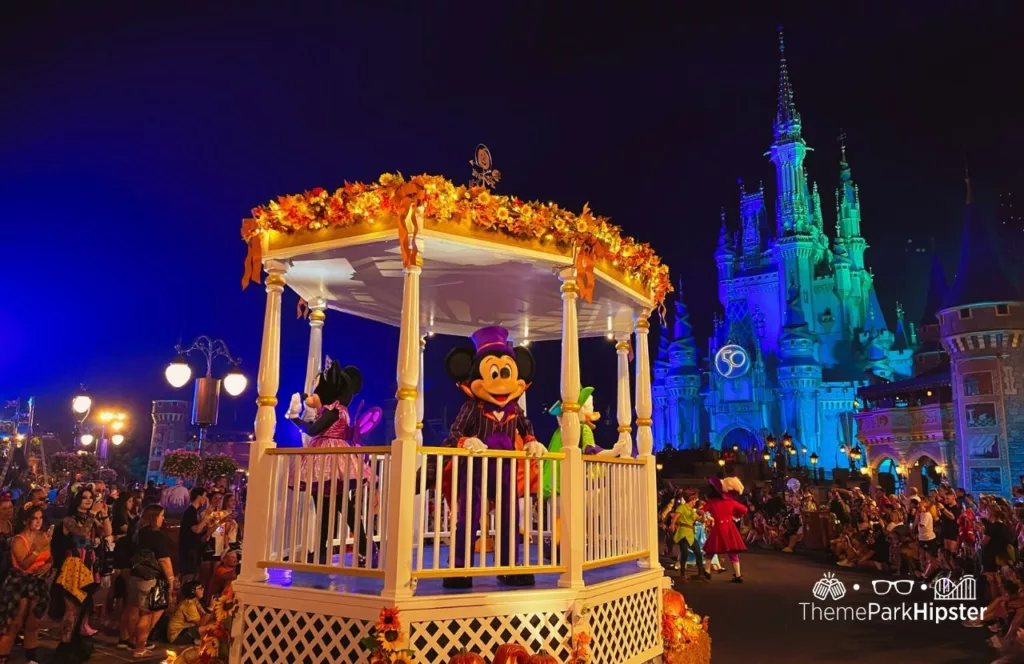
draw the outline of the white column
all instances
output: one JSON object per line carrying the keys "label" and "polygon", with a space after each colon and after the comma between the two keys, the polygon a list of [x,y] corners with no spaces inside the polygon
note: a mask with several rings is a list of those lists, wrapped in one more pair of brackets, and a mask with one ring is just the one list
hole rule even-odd
{"label": "white column", "polygon": [[[648,344],[649,320],[650,311],[642,311],[635,321],[636,359],[636,388],[637,442],[639,457],[645,461],[645,486],[646,498],[643,502],[645,509],[645,520],[647,528],[647,538],[648,558],[640,562],[643,566],[654,569],[660,567],[658,552],[658,524],[656,474],[656,459],[653,454],[651,377],[650,372],[650,358]],[[679,413],[674,413],[676,419]]]}
{"label": "white column", "polygon": [[632,439],[630,387],[629,366],[628,354],[630,349],[629,332],[616,335],[617,373],[617,400],[618,444],[629,443],[630,455],[632,457]]}
{"label": "white column", "polygon": [[[648,345],[649,323],[647,319],[651,312],[643,311],[635,322],[636,349],[635,354],[636,378],[635,390],[636,394],[637,432],[638,453],[641,457],[652,454],[653,449],[652,420],[652,400],[649,350]],[[677,419],[678,414],[670,412],[670,419]],[[670,424],[673,435],[676,430],[675,424]]]}
{"label": "white column", "polygon": [[[312,394],[316,377],[322,369],[323,361],[323,347],[322,343],[325,318],[326,300],[322,298],[313,298],[307,305],[311,311],[309,316],[310,334],[304,389],[306,394]],[[308,446],[309,436],[302,434],[303,446]]]}
{"label": "white column", "polygon": [[245,508],[246,536],[243,540],[241,579],[248,581],[264,581],[267,575],[257,567],[257,563],[266,557],[274,516],[270,502],[271,464],[264,451],[274,446],[277,397],[279,385],[280,357],[281,302],[285,282],[286,264],[276,261],[268,261],[264,267],[268,274],[264,282],[267,294],[260,363],[257,380],[258,396],[257,400],[258,408],[255,424],[255,439],[250,443],[249,476],[250,487]]}
{"label": "white column", "polygon": [[[426,344],[426,336],[420,338],[419,372],[416,403],[417,416],[416,433],[417,446],[423,446],[424,412],[424,378],[425,374],[424,367],[424,359]],[[413,502],[413,515],[421,515],[423,494],[415,494]],[[423,457],[417,453],[415,462],[416,478],[416,486],[419,486],[419,472],[421,468]],[[418,518],[413,518],[413,541],[419,541],[420,530]]]}
{"label": "white column", "polygon": [[561,386],[562,414],[559,419],[565,457],[560,469],[561,488],[559,509],[561,517],[560,532],[561,559],[569,569],[559,578],[559,587],[583,588],[584,538],[584,503],[585,499],[582,452],[580,448],[581,428],[579,416],[580,405],[578,401],[581,388],[579,360],[579,345],[576,301],[578,297],[575,269],[567,268],[560,273],[563,306],[562,327]]}
{"label": "white column", "polygon": [[418,404],[422,350],[420,330],[419,281],[422,270],[422,258],[418,257],[416,264],[405,267],[403,302],[397,365],[398,402],[395,418],[395,439],[391,446],[392,459],[388,489],[389,493],[386,541],[387,549],[384,560],[385,580],[382,598],[395,602],[413,595],[412,572],[415,473],[417,464],[419,433],[417,426],[422,409]]}

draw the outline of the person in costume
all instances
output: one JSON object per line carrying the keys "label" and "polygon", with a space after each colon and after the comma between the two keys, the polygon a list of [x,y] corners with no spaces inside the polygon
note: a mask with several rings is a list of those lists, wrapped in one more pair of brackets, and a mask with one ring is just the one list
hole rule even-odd
{"label": "person in costume", "polygon": [[711,477],[709,481],[710,485],[705,510],[714,520],[708,531],[708,535],[704,545],[705,561],[705,569],[709,574],[711,563],[710,558],[716,554],[725,554],[732,566],[734,574],[733,582],[742,583],[739,555],[746,547],[733,519],[742,517],[749,509],[736,499],[745,490],[739,479],[734,477],[723,478]]}
{"label": "person in costume", "polygon": [[[583,454],[612,457],[621,457],[630,456],[632,444],[629,440],[620,441],[611,449],[604,449],[596,444],[594,434],[600,415],[594,408],[593,387],[583,387],[577,400],[580,405],[579,417],[582,425],[580,445]],[[555,463],[544,463],[542,474],[542,495],[546,501],[560,493],[560,479]],[[556,429],[548,445],[548,451],[553,453],[561,451],[563,446],[560,427]],[[556,401],[547,412],[557,418],[562,415],[562,401]],[[557,541],[561,518],[559,515],[553,530]]]}
{"label": "person in costume", "polygon": [[[371,471],[362,454],[344,454],[339,456],[314,455],[303,456],[299,468],[292,479],[292,486],[297,490],[306,489],[306,478],[313,477],[310,490],[321,520],[317,562],[326,565],[330,560],[328,546],[330,507],[332,489],[337,495],[334,500],[336,513],[340,515],[344,502],[348,505],[346,517],[348,528],[357,534],[357,552],[360,567],[365,567],[370,554],[364,524],[357,522],[357,509],[355,495],[358,484],[371,478]],[[362,385],[361,371],[355,366],[342,367],[327,357],[325,369],[316,377],[313,394],[307,395],[294,394],[286,417],[310,437],[309,448],[327,448],[350,447],[353,433],[348,406]],[[324,474],[322,464],[326,462],[330,466],[326,482],[320,486]],[[313,460],[312,475],[307,468],[309,457]],[[348,501],[343,500],[344,492],[348,493]]]}
{"label": "person in costume", "polygon": [[[695,540],[695,545],[689,554],[688,562],[692,561],[695,566],[696,562],[695,550],[698,548],[702,551],[707,538],[708,532],[714,520],[705,510],[705,501],[699,499],[696,505],[698,515],[698,519],[694,526]],[[713,555],[710,561],[711,565],[710,570],[716,573],[721,573],[726,570],[720,565],[718,555]]]}
{"label": "person in costume", "polygon": [[699,519],[699,515],[696,505],[698,497],[696,491],[691,489],[685,492],[682,500],[674,510],[671,525],[673,540],[679,547],[679,558],[680,580],[686,582],[686,568],[691,551],[691,549],[695,557],[695,564],[698,578],[711,579],[710,571],[704,569],[703,555],[700,547],[695,545],[696,541],[696,535],[695,526]]}
{"label": "person in costume", "polygon": [[[480,329],[471,336],[475,347],[455,347],[444,360],[447,374],[468,397],[451,426],[445,445],[460,447],[475,453],[487,450],[521,450],[533,457],[542,456],[548,450],[534,438],[532,425],[517,402],[532,383],[535,365],[532,353],[525,347],[513,348],[508,340],[509,332],[498,325]],[[496,507],[500,510],[502,527],[513,521],[515,532],[519,532],[516,494],[521,492],[529,480],[535,495],[539,485],[538,463],[531,463],[531,477],[526,477],[524,463],[518,463],[515,485],[511,474],[512,460],[505,460],[498,478],[496,459],[481,461],[470,458],[459,464],[457,519],[452,545],[455,567],[466,567],[467,538],[472,538],[480,520],[480,511],[484,500],[496,500],[498,486],[501,482],[501,504]],[[519,545],[505,537],[498,552],[500,566],[513,565]],[[536,582],[532,574],[498,575],[499,583],[512,586],[532,586]],[[445,588],[471,588],[471,577],[449,577],[442,582]],[[474,464],[474,482],[470,487],[467,480],[469,464]],[[451,483],[451,461],[444,469],[444,478]],[[482,495],[484,468],[487,475],[487,496]],[[471,513],[467,513],[466,498],[471,504]]]}

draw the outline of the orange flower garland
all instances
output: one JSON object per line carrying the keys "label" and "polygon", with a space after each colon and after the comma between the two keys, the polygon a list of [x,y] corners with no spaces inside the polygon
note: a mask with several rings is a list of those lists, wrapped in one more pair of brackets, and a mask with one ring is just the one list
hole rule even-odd
{"label": "orange flower garland", "polygon": [[526,202],[515,197],[495,194],[482,187],[456,185],[446,178],[423,174],[407,180],[400,174],[382,174],[376,184],[348,183],[332,192],[319,187],[302,193],[284,196],[252,210],[252,218],[243,222],[241,235],[249,247],[242,284],[244,288],[251,281],[259,282],[261,265],[259,236],[269,231],[289,233],[351,227],[360,224],[373,225],[380,217],[393,216],[398,218],[404,258],[407,262],[415,257],[415,235],[418,229],[411,213],[413,206],[423,208],[423,218],[432,224],[467,223],[515,238],[551,242],[572,256],[579,271],[581,292],[585,297],[593,291],[593,267],[602,259],[625,274],[635,276],[649,291],[656,304],[661,305],[672,288],[667,267],[647,244],[622,235],[621,229],[606,218],[593,215],[587,206],[577,215],[552,203]]}

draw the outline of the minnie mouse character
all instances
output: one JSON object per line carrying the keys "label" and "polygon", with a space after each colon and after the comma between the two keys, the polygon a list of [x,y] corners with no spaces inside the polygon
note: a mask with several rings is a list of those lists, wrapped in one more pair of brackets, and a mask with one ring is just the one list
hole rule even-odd
{"label": "minnie mouse character", "polygon": [[[348,406],[362,385],[361,373],[356,366],[342,367],[327,357],[325,369],[315,379],[313,395],[293,394],[286,417],[310,437],[308,448],[326,448],[351,447],[356,433],[352,426]],[[310,492],[321,518],[318,564],[328,564],[328,552],[330,500],[332,488],[338,495],[335,500],[335,510],[339,515],[344,501],[348,503],[347,518],[348,528],[355,531],[357,525],[355,491],[359,483],[367,481],[372,473],[362,454],[344,454],[335,456],[311,455],[313,461],[312,474],[307,469],[308,456],[303,456],[292,483],[301,490],[306,488],[305,478],[312,477]],[[359,566],[365,566],[368,553],[364,524],[358,523],[358,549]],[[320,487],[324,475],[322,463],[328,463],[325,483]],[[343,501],[341,491],[348,491],[349,500]]]}
{"label": "minnie mouse character", "polygon": [[[444,444],[477,452],[488,450],[522,450],[532,457],[542,456],[548,450],[535,439],[532,425],[516,402],[532,383],[535,365],[532,353],[525,347],[513,348],[508,341],[509,332],[502,327],[492,326],[480,329],[471,336],[476,348],[460,347],[451,350],[445,361],[446,371],[468,398],[457,415]],[[465,567],[465,552],[472,542],[467,542],[480,520],[480,511],[484,500],[496,500],[498,483],[501,482],[501,503],[498,508],[503,516],[502,524],[514,523],[514,532],[519,532],[516,493],[521,493],[526,481],[530,481],[535,495],[539,484],[539,463],[533,463],[529,480],[525,476],[525,463],[519,463],[516,484],[512,483],[511,462],[503,463],[501,477],[497,476],[495,459],[479,462],[471,459],[459,465],[458,496],[470,496],[472,514],[467,514],[466,501],[459,500],[455,537],[453,541],[455,568]],[[502,537],[498,565],[508,567],[515,556],[519,545]],[[533,575],[498,575],[499,583],[512,586],[532,586],[535,582]],[[444,579],[445,588],[469,588],[473,584],[469,576]],[[467,486],[467,470],[471,463],[475,465],[473,486]],[[488,489],[485,497],[482,489],[484,472],[486,468]],[[451,477],[451,462],[445,469],[445,477]]]}

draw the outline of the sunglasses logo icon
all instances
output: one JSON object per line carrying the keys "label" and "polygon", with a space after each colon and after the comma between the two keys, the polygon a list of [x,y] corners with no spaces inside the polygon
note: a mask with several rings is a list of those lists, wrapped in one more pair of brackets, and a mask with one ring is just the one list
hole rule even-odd
{"label": "sunglasses logo icon", "polygon": [[897,594],[905,596],[909,595],[914,591],[915,581],[908,579],[894,580],[882,579],[877,579],[872,581],[872,588],[876,595],[883,596],[894,590]]}

